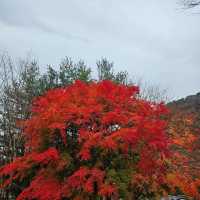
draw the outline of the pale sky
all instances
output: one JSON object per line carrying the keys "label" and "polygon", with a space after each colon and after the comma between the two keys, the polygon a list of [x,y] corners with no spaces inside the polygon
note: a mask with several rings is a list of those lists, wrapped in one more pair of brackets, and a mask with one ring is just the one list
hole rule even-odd
{"label": "pale sky", "polygon": [[0,0],[0,52],[7,52],[14,58],[24,57],[30,52],[38,59],[41,66],[45,68],[47,64],[53,64],[57,65],[65,55],[71,57],[75,60],[81,59],[85,60],[88,65],[95,70],[95,66],[96,60],[105,57],[114,62],[116,71],[127,70],[130,76],[142,77],[146,81],[159,86],[164,89],[167,88],[173,98],[178,98],[193,94],[200,92],[200,7],[190,10],[185,10],[178,4],[178,0],[70,0]]}

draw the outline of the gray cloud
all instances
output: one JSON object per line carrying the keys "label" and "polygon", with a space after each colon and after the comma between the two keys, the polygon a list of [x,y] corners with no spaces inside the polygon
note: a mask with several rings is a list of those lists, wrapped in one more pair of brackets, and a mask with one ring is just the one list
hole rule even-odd
{"label": "gray cloud", "polygon": [[0,9],[0,20],[3,24],[8,26],[12,26],[25,29],[35,29],[39,31],[42,31],[49,34],[54,34],[64,38],[74,40],[72,39],[79,40],[80,40],[84,42],[88,42],[88,39],[82,37],[75,34],[71,34],[64,30],[57,30],[57,28],[52,26],[49,24],[44,22],[37,16],[37,12],[34,12],[34,7],[32,7],[25,1],[13,1],[9,2],[9,1],[2,0]]}
{"label": "gray cloud", "polygon": [[49,0],[45,0],[41,1],[37,0],[0,0],[0,50],[7,50],[12,56],[17,57],[25,55],[27,51],[31,50],[39,59],[42,65],[49,63],[57,64],[61,58],[67,55],[75,59],[81,58],[86,60],[90,66],[94,66],[97,59],[103,56],[107,57],[116,63],[116,70],[128,70],[130,75],[142,77],[153,84],[159,85],[163,88],[169,88],[174,98],[185,96],[200,91],[200,81],[199,77],[200,71],[200,29],[199,25],[200,15],[194,15],[195,10],[189,10],[185,11],[177,4],[176,0],[161,1],[157,0],[128,0],[124,1],[118,0],[61,0],[57,1]]}

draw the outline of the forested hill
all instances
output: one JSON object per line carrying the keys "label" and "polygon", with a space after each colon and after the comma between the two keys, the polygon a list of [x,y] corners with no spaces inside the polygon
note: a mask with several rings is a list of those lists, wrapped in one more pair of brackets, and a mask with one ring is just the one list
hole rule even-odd
{"label": "forested hill", "polygon": [[171,109],[172,113],[181,114],[182,118],[184,116],[193,116],[194,122],[193,127],[198,129],[195,131],[199,132],[200,128],[200,92],[194,95],[190,95],[184,98],[174,101],[171,102],[166,105]]}
{"label": "forested hill", "polygon": [[174,101],[173,101],[169,103],[168,104],[169,107],[176,110],[185,112],[186,113],[191,113],[198,114],[200,117],[200,92],[194,95],[191,95],[181,99]]}
{"label": "forested hill", "polygon": [[[187,123],[184,122],[184,120],[179,123],[180,127],[184,127],[186,128],[185,130],[189,129],[191,131],[197,136],[197,138],[196,142],[193,143],[193,150],[191,156],[192,160],[191,165],[194,169],[199,169],[200,165],[200,161],[199,157],[200,153],[200,92],[194,95],[190,95],[184,98],[174,101],[171,102],[167,105],[175,116],[180,116],[178,117],[180,120],[181,116],[183,119],[189,117],[190,119],[191,115],[193,119],[193,123],[191,125],[187,126]],[[182,134],[182,130],[178,133]]]}

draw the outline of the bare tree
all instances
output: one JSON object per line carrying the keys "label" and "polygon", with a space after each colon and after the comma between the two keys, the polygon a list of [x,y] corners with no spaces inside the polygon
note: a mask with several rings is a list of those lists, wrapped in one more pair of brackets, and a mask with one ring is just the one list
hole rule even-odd
{"label": "bare tree", "polygon": [[[22,135],[21,130],[18,125],[19,121],[27,119],[30,115],[30,107],[33,97],[37,95],[37,89],[39,70],[37,64],[34,60],[30,61],[26,60],[24,61],[20,61],[18,67],[7,54],[3,54],[0,59],[0,74],[1,78],[0,87],[0,165],[10,162],[18,156],[23,155],[24,151],[24,144]],[[12,193],[20,188],[18,185],[11,185],[11,187],[6,190],[0,190],[0,199],[10,199]]]}
{"label": "bare tree", "polygon": [[159,103],[162,102],[166,103],[170,101],[169,93],[167,89],[162,89],[159,85],[151,84],[145,81],[141,78],[135,78],[135,81],[133,83],[138,86],[139,86],[140,91],[138,95],[139,98],[143,99],[148,101],[155,102]]}
{"label": "bare tree", "polygon": [[182,4],[183,4],[185,8],[192,8],[197,6],[200,5],[200,1],[198,0],[182,0]]}

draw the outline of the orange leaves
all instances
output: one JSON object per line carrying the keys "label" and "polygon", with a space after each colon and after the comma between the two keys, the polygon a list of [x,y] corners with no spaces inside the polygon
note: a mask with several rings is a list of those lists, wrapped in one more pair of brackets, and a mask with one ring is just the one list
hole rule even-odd
{"label": "orange leaves", "polygon": [[105,197],[103,196],[110,197],[115,195],[116,196],[115,194],[117,194],[117,188],[113,185],[109,184],[111,185],[107,184],[103,184],[105,185],[101,186],[101,188],[99,192],[100,196],[101,196]]}
{"label": "orange leaves", "polygon": [[200,196],[198,192],[197,185],[196,186],[195,181],[192,180],[192,177],[188,177],[188,174],[181,174],[177,171],[174,171],[176,172],[167,175],[166,179],[166,183],[170,185],[174,192],[176,191],[176,188],[179,188],[181,191],[189,196],[195,197],[196,198],[200,198]]}
{"label": "orange leaves", "polygon": [[174,156],[170,160],[170,165],[171,169],[169,170],[168,175],[166,179],[169,185],[171,185],[175,188],[179,188],[182,192],[189,196],[198,198],[200,197],[198,193],[196,181],[199,179],[199,170],[200,169],[196,170],[196,166],[198,166],[198,160],[195,161],[195,146],[198,139],[198,135],[196,134],[196,130],[194,127],[194,118],[192,115],[176,112],[178,113],[172,113],[169,122],[168,127],[168,131],[170,136],[171,142],[171,150]]}
{"label": "orange leaves", "polygon": [[181,137],[172,139],[172,140],[174,144],[182,147],[186,149],[190,150],[189,146],[190,148],[195,141],[196,141],[197,137],[196,138],[194,134],[192,134],[189,133]]}

